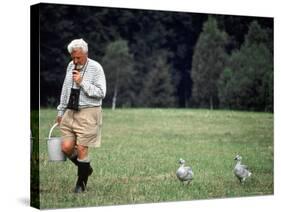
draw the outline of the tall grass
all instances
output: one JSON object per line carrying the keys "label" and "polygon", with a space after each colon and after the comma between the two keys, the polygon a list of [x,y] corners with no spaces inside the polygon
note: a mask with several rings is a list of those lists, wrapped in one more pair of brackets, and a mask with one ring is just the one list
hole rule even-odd
{"label": "tall grass", "polygon": [[[46,139],[48,132],[54,121],[56,114],[56,110],[44,109],[40,111],[40,198],[41,208],[49,208],[72,207],[143,203],[233,197],[273,194],[273,114],[265,113],[179,109],[123,109],[112,111],[108,109],[103,110],[103,120],[102,147],[90,151],[94,173],[89,179],[87,192],[80,194],[74,194],[73,190],[76,179],[76,169],[71,162],[48,162]],[[238,152],[243,158],[243,163],[248,165],[253,174],[244,185],[240,185],[238,180],[233,176],[234,157]],[[194,181],[188,186],[182,185],[175,176],[179,158],[184,158],[194,171]],[[59,134],[58,129],[54,134]]]}

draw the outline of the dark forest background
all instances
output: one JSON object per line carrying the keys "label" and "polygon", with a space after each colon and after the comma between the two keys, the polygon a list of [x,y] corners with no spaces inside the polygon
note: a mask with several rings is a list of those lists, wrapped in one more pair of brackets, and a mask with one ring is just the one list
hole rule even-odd
{"label": "dark forest background", "polygon": [[233,109],[263,111],[273,111],[273,18],[179,12],[84,6],[47,4],[40,4],[39,14],[40,44],[40,104],[44,107],[56,107],[59,103],[61,89],[65,75],[66,67],[70,59],[66,46],[74,39],[82,38],[89,44],[89,57],[99,62],[103,66],[107,81],[107,95],[103,102],[103,107],[189,107]]}

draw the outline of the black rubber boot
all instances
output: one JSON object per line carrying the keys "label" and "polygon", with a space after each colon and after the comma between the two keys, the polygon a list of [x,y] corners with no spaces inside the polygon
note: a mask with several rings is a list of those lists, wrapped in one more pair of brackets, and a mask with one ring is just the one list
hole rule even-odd
{"label": "black rubber boot", "polygon": [[74,192],[77,193],[85,192],[87,183],[88,179],[88,175],[89,177],[91,175],[93,171],[92,167],[91,167],[89,162],[81,162],[77,161],[78,163],[78,177],[75,188]]}
{"label": "black rubber boot", "polygon": [[[78,156],[77,155],[74,157],[68,159],[75,164],[77,167],[79,163],[77,159],[78,159]],[[90,166],[89,168],[88,175],[89,176],[92,174],[93,170],[94,169]]]}

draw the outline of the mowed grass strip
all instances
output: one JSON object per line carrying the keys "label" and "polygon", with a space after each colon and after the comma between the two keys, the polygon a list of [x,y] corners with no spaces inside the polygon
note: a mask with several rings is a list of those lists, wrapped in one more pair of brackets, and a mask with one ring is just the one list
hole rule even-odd
{"label": "mowed grass strip", "polygon": [[[54,208],[92,206],[141,203],[234,197],[273,194],[273,114],[269,113],[241,112],[217,110],[163,109],[118,109],[114,111],[106,108],[103,112],[102,147],[90,151],[94,172],[88,182],[88,191],[82,194],[74,194],[73,190],[76,179],[76,169],[70,161],[64,162],[49,162],[47,152],[47,137],[50,128],[53,124],[57,111],[53,109],[41,109],[40,114],[40,198],[41,208]],[[246,181],[245,185],[240,185],[238,180],[234,176],[232,171],[235,163],[234,156],[239,153],[243,158],[242,162],[248,165],[253,174],[251,178]],[[182,185],[175,176],[175,172],[179,166],[177,162],[179,158],[183,158],[194,170],[194,181],[188,186]],[[59,135],[59,131],[55,130],[54,135]]]}

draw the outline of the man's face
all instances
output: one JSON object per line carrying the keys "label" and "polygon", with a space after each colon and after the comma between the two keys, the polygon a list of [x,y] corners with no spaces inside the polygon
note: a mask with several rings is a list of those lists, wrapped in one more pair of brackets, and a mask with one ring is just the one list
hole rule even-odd
{"label": "man's face", "polygon": [[74,64],[77,65],[84,65],[86,63],[88,54],[83,52],[82,49],[76,49],[72,51],[71,56],[72,59]]}

